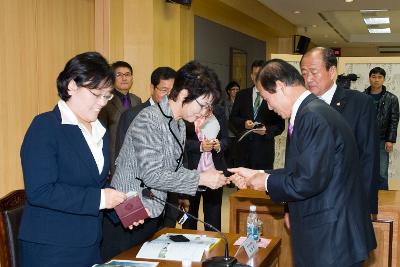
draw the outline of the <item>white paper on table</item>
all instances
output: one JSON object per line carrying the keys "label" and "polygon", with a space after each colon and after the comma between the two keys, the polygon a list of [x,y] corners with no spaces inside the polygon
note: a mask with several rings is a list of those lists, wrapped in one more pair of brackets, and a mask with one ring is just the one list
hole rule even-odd
{"label": "white paper on table", "polygon": [[214,115],[211,115],[205,122],[201,127],[201,132],[203,136],[209,140],[216,139],[220,130],[220,125],[218,121]]}
{"label": "white paper on table", "polygon": [[202,258],[204,251],[204,245],[187,242],[175,242],[171,241],[167,242],[158,242],[151,241],[144,243],[135,258],[159,259],[168,260],[174,260],[181,261],[187,259],[196,262],[200,262]]}

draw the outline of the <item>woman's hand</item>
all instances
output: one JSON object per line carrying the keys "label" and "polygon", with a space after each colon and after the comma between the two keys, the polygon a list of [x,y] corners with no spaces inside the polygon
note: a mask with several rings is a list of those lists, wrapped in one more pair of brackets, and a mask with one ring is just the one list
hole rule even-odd
{"label": "woman's hand", "polygon": [[213,148],[213,142],[210,140],[204,139],[201,143],[201,148],[202,152],[210,152]]}
{"label": "woman's hand", "polygon": [[[144,223],[144,220],[140,220],[137,222],[135,222],[131,225],[127,227],[131,230],[132,230],[134,226],[137,226]],[[151,214],[150,211],[146,208],[145,209],[146,211],[150,218]]]}
{"label": "woman's hand", "polygon": [[217,139],[215,139],[212,141],[213,145],[213,148],[218,154],[221,150],[221,145],[219,140]]}
{"label": "woman's hand", "polygon": [[228,180],[223,174],[222,171],[212,170],[207,170],[207,171],[200,173],[199,185],[202,186],[206,186],[212,189],[217,189],[227,184]]}
{"label": "woman's hand", "polygon": [[104,191],[105,204],[105,208],[110,209],[111,209],[125,201],[127,197],[125,193],[121,192],[111,188],[105,188]]}

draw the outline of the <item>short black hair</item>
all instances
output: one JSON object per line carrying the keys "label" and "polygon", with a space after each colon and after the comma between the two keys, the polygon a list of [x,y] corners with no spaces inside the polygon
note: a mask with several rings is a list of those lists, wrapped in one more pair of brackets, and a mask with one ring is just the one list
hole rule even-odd
{"label": "short black hair", "polygon": [[132,75],[133,71],[133,69],[131,65],[128,63],[124,61],[117,61],[115,62],[111,65],[111,67],[113,72],[115,72],[116,69],[120,67],[124,67],[129,69]]}
{"label": "short black hair", "polygon": [[58,94],[62,100],[67,101],[70,97],[68,90],[68,85],[70,81],[74,80],[77,86],[80,87],[84,86],[89,89],[100,89],[110,87],[114,84],[115,76],[106,59],[98,52],[85,52],[87,53],[78,54],[67,62],[63,71],[59,75],[57,79],[57,84]]}
{"label": "short black hair", "polygon": [[252,72],[254,68],[258,68],[259,67],[261,68],[265,66],[266,62],[265,60],[254,60],[251,66],[251,70]]}
{"label": "short black hair", "polygon": [[281,59],[274,59],[267,61],[265,66],[258,74],[256,80],[258,82],[260,82],[264,90],[268,91],[270,93],[276,93],[276,81],[282,81],[285,85],[289,86],[293,86],[298,85],[305,86],[304,78],[302,76],[296,68],[287,62]]}
{"label": "short black hair", "polygon": [[229,90],[233,87],[238,87],[240,90],[240,86],[236,81],[232,81],[230,82],[229,82],[225,88],[225,90],[228,96],[230,96],[229,94]]}
{"label": "short black hair", "polygon": [[370,78],[372,74],[379,74],[383,76],[384,78],[386,77],[386,73],[384,69],[380,67],[374,67],[374,68],[370,70],[369,75]]}
{"label": "short black hair", "polygon": [[218,77],[214,71],[208,67],[199,63],[198,61],[190,61],[179,69],[176,76],[173,87],[169,95],[169,99],[176,100],[180,92],[184,89],[188,90],[188,95],[183,102],[183,104],[192,102],[197,98],[201,96],[209,97],[210,95],[213,99],[213,103],[215,103],[219,100],[220,96],[221,89],[220,84]]}
{"label": "short black hair", "polygon": [[176,71],[169,67],[158,67],[152,72],[151,77],[151,84],[155,87],[159,85],[161,79],[162,80],[175,79],[176,73]]}
{"label": "short black hair", "polygon": [[304,57],[308,56],[312,53],[318,51],[321,53],[322,59],[325,65],[325,67],[327,71],[333,66],[337,67],[337,58],[334,52],[331,48],[321,47],[316,47],[311,49],[303,55],[300,61],[300,66]]}

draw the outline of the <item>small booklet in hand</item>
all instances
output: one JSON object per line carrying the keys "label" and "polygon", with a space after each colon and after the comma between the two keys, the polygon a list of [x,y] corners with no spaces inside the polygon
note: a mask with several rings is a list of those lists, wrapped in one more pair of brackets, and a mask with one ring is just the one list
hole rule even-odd
{"label": "small booklet in hand", "polygon": [[135,222],[145,219],[149,217],[146,211],[140,198],[137,194],[137,192],[128,192],[127,194],[128,198],[125,201],[114,208],[116,212],[124,227],[127,228]]}

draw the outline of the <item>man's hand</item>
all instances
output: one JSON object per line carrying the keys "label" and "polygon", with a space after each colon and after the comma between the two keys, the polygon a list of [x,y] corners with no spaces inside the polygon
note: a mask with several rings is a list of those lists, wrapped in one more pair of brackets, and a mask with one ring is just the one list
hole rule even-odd
{"label": "man's hand", "polygon": [[260,172],[260,170],[255,170],[242,167],[237,167],[239,168],[232,168],[226,169],[230,172],[236,174],[245,178],[248,178]]}
{"label": "man's hand", "polygon": [[[135,222],[131,225],[127,227],[131,230],[132,230],[134,226],[137,226],[144,223],[144,220],[140,220],[137,222]],[[150,218],[151,214],[150,211],[146,208],[145,209],[146,211]]]}
{"label": "man's hand", "polygon": [[239,189],[246,189],[247,187],[246,179],[243,177],[237,174],[234,174],[229,177],[229,181],[234,183]]}
{"label": "man's hand", "polygon": [[266,127],[264,126],[260,128],[254,130],[254,133],[261,135],[265,135],[266,133]]}
{"label": "man's hand", "polygon": [[127,198],[125,193],[121,192],[111,188],[106,188],[102,190],[104,190],[105,206],[106,209],[111,209],[125,201],[126,199]]}
{"label": "man's hand", "polygon": [[254,122],[251,120],[246,120],[245,123],[245,128],[248,129],[252,129],[254,125]]}
{"label": "man's hand", "polygon": [[256,174],[248,178],[246,178],[246,182],[247,188],[253,189],[259,191],[266,191],[265,185],[266,173],[264,172],[257,172]]}
{"label": "man's hand", "polygon": [[391,152],[393,151],[393,143],[391,142],[385,142],[385,148],[386,152],[390,153]]}

